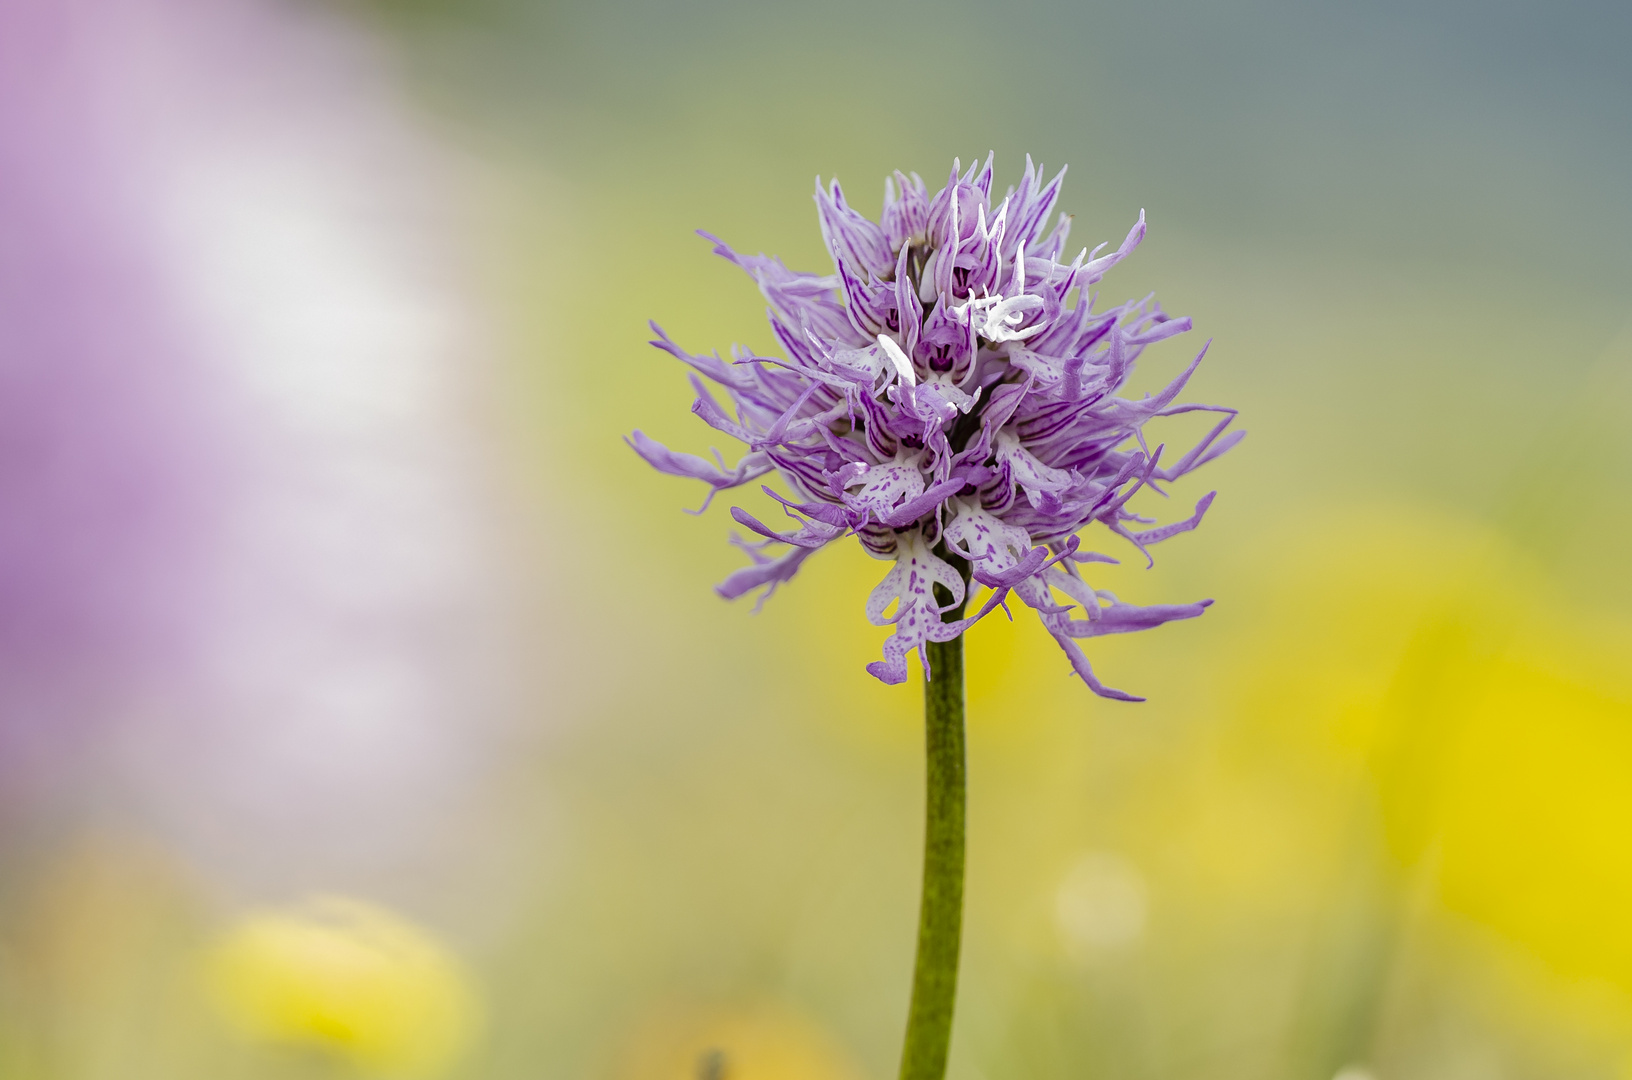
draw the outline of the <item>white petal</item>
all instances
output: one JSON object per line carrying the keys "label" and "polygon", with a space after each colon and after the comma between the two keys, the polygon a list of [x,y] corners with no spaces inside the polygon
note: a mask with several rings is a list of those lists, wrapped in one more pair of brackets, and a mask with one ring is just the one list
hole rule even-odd
{"label": "white petal", "polygon": [[903,383],[910,386],[916,384],[916,377],[911,362],[899,345],[893,339],[882,333],[876,337],[885,355],[894,367]]}

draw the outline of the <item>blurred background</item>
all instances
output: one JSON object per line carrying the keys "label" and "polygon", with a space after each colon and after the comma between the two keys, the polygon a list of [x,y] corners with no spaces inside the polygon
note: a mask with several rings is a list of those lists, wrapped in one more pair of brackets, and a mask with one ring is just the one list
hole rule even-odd
{"label": "blurred background", "polygon": [[1251,438],[1176,492],[1221,494],[1204,528],[1094,579],[1134,602],[1218,601],[1203,619],[1093,645],[1102,678],[1151,698],[1128,706],[1088,695],[1033,618],[989,619],[970,634],[970,827],[966,940],[952,1080],[1416,1080],[1632,1077],[1632,144],[1632,16],[1618,3],[861,3],[447,0],[0,0],[0,1077],[28,1080],[404,1077],[858,1080],[893,1076],[909,986],[921,842],[921,691],[866,676],[881,641],[861,602],[884,568],[853,546],[826,551],[756,616],[709,591],[736,564],[726,506],[689,518],[703,491],[650,472],[619,440],[636,426],[681,449],[707,452],[681,368],[644,344],[654,317],[690,350],[773,344],[756,290],[691,230],[821,269],[811,178],[836,176],[870,215],[891,168],[941,182],[952,162],[995,154],[1000,189],[1033,158],[1070,167],[1063,198],[1077,244],[1119,240],[1144,208],[1150,236],[1105,282],[1107,303],[1152,291],[1198,330],[1147,354],[1137,388],[1163,383],[1213,337],[1191,396],[1240,407]]}

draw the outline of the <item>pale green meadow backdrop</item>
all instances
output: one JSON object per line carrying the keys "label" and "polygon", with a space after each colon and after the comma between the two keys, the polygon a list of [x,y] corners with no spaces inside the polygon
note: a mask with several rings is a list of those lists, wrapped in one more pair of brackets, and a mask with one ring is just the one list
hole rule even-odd
{"label": "pale green meadow backdrop", "polygon": [[[460,300],[478,326],[465,419],[488,448],[476,485],[503,538],[499,590],[515,618],[492,675],[515,693],[456,786],[424,793],[425,822],[368,871],[285,841],[279,870],[243,876],[164,828],[73,791],[11,812],[31,838],[7,847],[0,1075],[39,1080],[422,1076],[649,1080],[859,1080],[892,1076],[903,1030],[918,893],[923,780],[920,686],[884,687],[863,671],[882,643],[861,602],[886,568],[853,545],[826,550],[756,613],[710,591],[738,563],[726,498],[697,518],[702,488],[649,470],[620,440],[636,426],[679,450],[741,452],[692,416],[684,369],[646,343],[652,318],[689,350],[774,347],[756,288],[692,230],[814,270],[826,264],[810,194],[819,174],[873,215],[889,169],[917,170],[932,186],[992,150],[1001,191],[1031,157],[1066,174],[1073,245],[1116,244],[1144,210],[1149,237],[1103,284],[1107,304],[1150,293],[1197,328],[1144,354],[1135,388],[1156,388],[1214,340],[1186,398],[1239,407],[1247,441],[1176,488],[1169,518],[1218,489],[1204,526],[1157,549],[1154,569],[1107,537],[1092,545],[1124,559],[1092,580],[1137,603],[1217,600],[1203,618],[1091,645],[1100,678],[1150,698],[1137,706],[1094,698],[1029,613],[990,617],[969,636],[970,806],[965,956],[950,1075],[956,1080],[1628,1080],[1632,1070],[1632,70],[1632,18],[1620,4],[1238,2],[933,4],[308,0],[278,10],[365,53],[398,114],[446,165],[439,191]],[[341,894],[332,939],[298,921],[305,894]],[[1151,436],[1187,446],[1205,421],[1179,416]]]}

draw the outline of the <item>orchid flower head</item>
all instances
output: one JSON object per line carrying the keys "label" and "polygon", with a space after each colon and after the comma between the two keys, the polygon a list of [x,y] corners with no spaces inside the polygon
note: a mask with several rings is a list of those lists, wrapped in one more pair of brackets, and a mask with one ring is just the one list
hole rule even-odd
{"label": "orchid flower head", "polygon": [[[1081,533],[1099,525],[1149,558],[1149,546],[1197,527],[1215,495],[1205,494],[1187,519],[1159,527],[1126,507],[1133,495],[1197,470],[1241,441],[1234,408],[1178,401],[1206,348],[1160,391],[1135,399],[1119,396],[1145,348],[1191,329],[1190,319],[1170,316],[1150,297],[1096,310],[1098,284],[1146,235],[1144,211],[1116,251],[1101,255],[1102,247],[1062,262],[1072,219],[1063,213],[1050,225],[1066,170],[1050,178],[1028,158],[1020,182],[992,206],[992,157],[962,173],[956,161],[946,185],[932,196],[916,173],[886,179],[883,212],[876,224],[849,205],[838,182],[816,188],[817,219],[834,273],[795,272],[773,257],[742,255],[712,236],[716,252],[752,276],[765,299],[780,358],[739,352],[735,363],[683,351],[654,322],[654,345],[694,368],[695,415],[748,448],[735,466],[668,449],[636,430],[628,444],[655,469],[707,483],[708,497],[776,473],[790,494],[767,490],[798,524],[781,533],[736,507],[732,517],[760,539],[739,542],[753,561],[717,587],[729,599],[762,589],[761,601],[817,551],[849,535],[892,567],[864,605],[870,621],[893,629],[870,673],[889,684],[903,683],[914,648],[930,678],[925,643],[948,640],[1014,597],[1035,612],[1085,683],[1102,697],[1142,700],[1098,681],[1078,641],[1139,630],[1199,615],[1211,602],[1138,607],[1088,585],[1081,567],[1115,559],[1081,550]],[[1200,441],[1170,465],[1148,447],[1142,428],[1150,420],[1200,410],[1220,417]],[[991,591],[974,616],[951,618],[975,587]],[[734,413],[721,409],[707,382],[728,397]]]}

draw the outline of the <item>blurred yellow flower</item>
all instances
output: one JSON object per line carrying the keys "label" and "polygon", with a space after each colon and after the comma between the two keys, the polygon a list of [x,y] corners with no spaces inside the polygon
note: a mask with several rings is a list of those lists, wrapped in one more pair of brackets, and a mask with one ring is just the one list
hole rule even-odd
{"label": "blurred yellow flower", "polygon": [[1632,795],[1632,627],[1564,608],[1551,581],[1492,533],[1418,509],[1367,507],[1320,524],[1287,542],[1257,655],[1241,664],[1244,704],[1280,738],[1325,739],[1332,758],[1361,762],[1376,793],[1382,828],[1396,870],[1430,886],[1444,908],[1496,931],[1566,978],[1599,980],[1632,990]]}
{"label": "blurred yellow flower", "polygon": [[818,1027],[802,1016],[780,1007],[761,1005],[735,1009],[672,1008],[655,1014],[639,1025],[614,1074],[621,1080],[855,1080],[860,1075],[845,1055]]}
{"label": "blurred yellow flower", "polygon": [[206,957],[206,974],[213,999],[232,1026],[251,1040],[313,1046],[350,1062],[366,1074],[425,1078],[443,1073],[470,1043],[477,1016],[475,996],[463,966],[429,932],[378,906],[345,897],[318,897],[289,910],[250,913],[218,940]]}
{"label": "blurred yellow flower", "polygon": [[[1632,826],[1632,699],[1613,670],[1595,670],[1589,655],[1604,637],[1555,627],[1556,641],[1573,645],[1556,665],[1530,652],[1504,657],[1484,669],[1458,702],[1467,713],[1459,743],[1447,757],[1439,815],[1441,894],[1446,905],[1526,944],[1559,973],[1571,977],[1601,978],[1632,991]],[[1621,664],[1632,654],[1632,643],[1622,638]]]}

